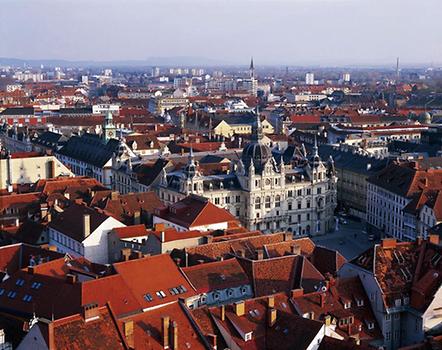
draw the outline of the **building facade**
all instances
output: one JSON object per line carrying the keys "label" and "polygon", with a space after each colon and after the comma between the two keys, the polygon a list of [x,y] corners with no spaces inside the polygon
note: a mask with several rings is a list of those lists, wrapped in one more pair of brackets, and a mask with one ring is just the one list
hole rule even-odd
{"label": "building facade", "polygon": [[157,190],[161,200],[167,203],[174,203],[191,194],[197,194],[207,198],[216,205],[226,209],[240,220],[244,226],[251,230],[261,230],[265,232],[273,232],[281,230],[285,230],[300,234],[324,234],[334,228],[334,210],[336,206],[336,188],[337,178],[335,174],[333,162],[325,163],[319,158],[317,145],[315,147],[312,156],[303,160],[295,166],[276,161],[269,147],[263,143],[263,127],[258,116],[253,127],[252,141],[246,145],[242,152],[242,156],[232,163],[231,173],[223,175],[203,176],[200,172],[191,152],[186,166],[183,170],[167,173],[163,170],[163,175]]}

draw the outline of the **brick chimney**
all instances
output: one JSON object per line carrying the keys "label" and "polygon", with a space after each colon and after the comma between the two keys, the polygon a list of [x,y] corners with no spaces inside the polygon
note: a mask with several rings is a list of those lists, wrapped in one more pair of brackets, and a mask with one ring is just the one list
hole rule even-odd
{"label": "brick chimney", "polygon": [[295,255],[300,255],[301,253],[301,247],[298,245],[292,245],[291,248],[291,253]]}
{"label": "brick chimney", "polygon": [[207,334],[208,341],[212,350],[217,350],[217,335],[215,334]]}
{"label": "brick chimney", "polygon": [[169,316],[165,316],[163,317],[162,318],[162,344],[164,349],[168,349],[169,347],[169,326],[170,320]]}
{"label": "brick chimney", "polygon": [[325,293],[321,293],[320,296],[320,307],[323,308],[324,308],[325,305],[326,295]]}
{"label": "brick chimney", "polygon": [[77,281],[77,276],[74,274],[67,274],[66,276],[67,282],[68,284],[72,284],[72,285],[76,283]]}
{"label": "brick chimney", "polygon": [[225,305],[221,305],[220,310],[220,317],[222,321],[225,321]]}
{"label": "brick chimney", "polygon": [[133,224],[136,225],[140,224],[141,222],[141,212],[139,211],[134,211],[133,218]]}
{"label": "brick chimney", "polygon": [[125,248],[121,249],[121,261],[128,261],[130,258],[131,253],[131,249],[129,248]]}
{"label": "brick chimney", "polygon": [[274,308],[269,308],[267,314],[268,327],[273,327],[276,322],[277,318],[277,310]]}
{"label": "brick chimney", "polygon": [[243,301],[239,301],[234,303],[235,310],[235,314],[238,316],[243,316],[245,313],[245,302]]}
{"label": "brick chimney", "polygon": [[134,322],[131,320],[127,320],[129,321],[124,321],[123,326],[123,332],[127,343],[130,348],[134,348]]}
{"label": "brick chimney", "polygon": [[89,236],[91,234],[90,229],[90,215],[88,214],[84,214],[83,217],[83,234],[85,238]]}
{"label": "brick chimney", "polygon": [[112,191],[111,194],[111,200],[117,200],[119,196],[119,192],[115,191]]}
{"label": "brick chimney", "polygon": [[440,239],[439,235],[434,234],[430,234],[429,236],[428,234],[428,239],[429,243],[436,244],[434,245],[439,245],[440,241]]}
{"label": "brick chimney", "polygon": [[178,342],[178,325],[176,321],[172,321],[172,323],[170,329],[170,339],[171,347],[173,350],[177,350],[179,349]]}
{"label": "brick chimney", "polygon": [[384,238],[382,241],[381,245],[383,249],[390,248],[396,248],[397,244],[397,240],[394,238]]}
{"label": "brick chimney", "polygon": [[291,291],[291,297],[294,298],[303,296],[304,294],[303,288],[297,288],[299,289],[295,289]]}
{"label": "brick chimney", "polygon": [[100,314],[99,312],[99,308],[97,303],[92,303],[83,306],[83,317],[86,322],[94,319],[98,318]]}

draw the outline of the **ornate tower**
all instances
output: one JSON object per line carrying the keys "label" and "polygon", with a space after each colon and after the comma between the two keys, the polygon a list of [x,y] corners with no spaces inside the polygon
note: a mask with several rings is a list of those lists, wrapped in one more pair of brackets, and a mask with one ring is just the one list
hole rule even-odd
{"label": "ornate tower", "polygon": [[103,127],[103,138],[106,142],[107,141],[113,138],[116,138],[116,128],[113,122],[113,118],[112,113],[109,109],[106,114],[106,115]]}

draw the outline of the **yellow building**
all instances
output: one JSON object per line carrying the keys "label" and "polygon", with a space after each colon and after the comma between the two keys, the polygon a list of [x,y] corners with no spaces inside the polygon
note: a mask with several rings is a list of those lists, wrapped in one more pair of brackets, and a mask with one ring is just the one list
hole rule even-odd
{"label": "yellow building", "polygon": [[[234,119],[227,121],[223,120],[213,129],[215,135],[227,137],[231,137],[234,135],[248,135],[252,133],[252,128],[253,122],[249,123],[247,122],[249,118],[237,118],[239,119]],[[274,128],[265,118],[262,122],[263,133],[268,134],[274,134]]]}

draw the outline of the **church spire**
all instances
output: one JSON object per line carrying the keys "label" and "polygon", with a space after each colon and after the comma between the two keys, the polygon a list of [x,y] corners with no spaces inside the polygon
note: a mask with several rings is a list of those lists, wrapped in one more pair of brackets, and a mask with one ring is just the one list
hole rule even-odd
{"label": "church spire", "polygon": [[255,122],[252,128],[252,138],[254,141],[258,141],[262,140],[263,136],[263,129],[260,117],[259,108],[260,107],[256,106],[255,115]]}
{"label": "church spire", "polygon": [[255,73],[254,64],[253,57],[252,55],[249,69],[250,78],[254,78],[255,77]]}

